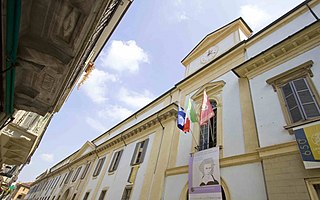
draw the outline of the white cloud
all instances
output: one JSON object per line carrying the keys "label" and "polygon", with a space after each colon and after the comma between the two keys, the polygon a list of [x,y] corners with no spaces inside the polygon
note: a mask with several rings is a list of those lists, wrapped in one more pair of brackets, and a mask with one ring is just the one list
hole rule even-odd
{"label": "white cloud", "polygon": [[187,13],[183,12],[179,14],[178,13],[177,20],[180,22],[186,20],[190,19],[189,18],[186,14]]}
{"label": "white cloud", "polygon": [[101,53],[100,58],[102,62],[105,66],[115,70],[119,72],[127,71],[132,72],[130,73],[139,71],[140,65],[140,64],[145,63],[149,63],[149,59],[147,54],[142,48],[138,46],[134,40],[125,41],[121,41],[113,40],[110,47],[108,48],[106,53]]}
{"label": "white cloud", "polygon": [[87,96],[95,103],[104,103],[107,99],[107,82],[115,82],[118,80],[116,76],[103,71],[102,70],[94,69],[91,73],[88,78],[84,83],[83,88]]}
{"label": "white cloud", "polygon": [[102,133],[106,131],[107,129],[107,127],[101,123],[101,122],[94,119],[90,117],[87,117],[86,120],[87,124],[93,128],[94,129]]}
{"label": "white cloud", "polygon": [[256,5],[251,4],[247,4],[240,7],[240,16],[242,16],[244,20],[248,23],[251,28],[256,31],[267,25],[272,19],[272,15],[271,15]]}
{"label": "white cloud", "polygon": [[132,107],[139,108],[141,108],[149,103],[154,99],[154,95],[150,92],[148,90],[144,90],[142,93],[138,93],[133,91],[130,91],[123,87],[119,90],[118,99],[121,101]]}
{"label": "white cloud", "polygon": [[112,119],[114,121],[118,121],[116,122],[123,120],[128,117],[134,112],[124,107],[122,107],[118,105],[109,105],[104,108],[104,109],[99,111],[98,114],[98,116],[106,119]]}
{"label": "white cloud", "polygon": [[40,157],[43,161],[50,162],[50,163],[54,161],[54,155],[53,154],[43,153],[40,155]]}

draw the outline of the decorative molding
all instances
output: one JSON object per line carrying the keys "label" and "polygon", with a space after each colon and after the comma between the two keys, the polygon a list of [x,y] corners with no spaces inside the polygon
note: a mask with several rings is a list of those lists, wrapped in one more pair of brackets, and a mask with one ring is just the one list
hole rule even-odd
{"label": "decorative molding", "polygon": [[319,45],[320,43],[320,22],[316,22],[303,30],[282,41],[263,52],[249,60],[235,69],[234,70],[239,76],[243,77],[247,77],[251,79],[295,57]]}
{"label": "decorative molding", "polygon": [[184,165],[186,166],[182,166],[171,168],[166,170],[165,175],[165,176],[169,176],[183,174],[188,173],[188,165]]}
{"label": "decorative molding", "polygon": [[234,32],[238,31],[240,29],[248,38],[251,33],[248,29],[246,25],[242,22],[243,21],[239,19],[227,25],[226,26],[221,28],[214,32],[209,34],[202,39],[198,44],[181,62],[186,68],[192,61],[193,61],[204,53],[210,47],[215,45]]}
{"label": "decorative molding", "polygon": [[[71,160],[74,155],[74,154],[68,157],[69,161],[65,164],[59,168],[52,172],[50,172],[44,177],[35,181],[35,184],[48,177],[58,173],[88,157],[96,154],[105,151],[109,150],[120,143],[123,143],[123,139],[125,140],[130,139],[134,137],[139,135],[146,130],[151,128],[159,124],[159,119],[163,124],[163,120],[164,121],[172,119],[175,119],[177,114],[177,105],[173,103],[168,106],[157,112],[131,127],[125,130],[114,137],[110,139],[109,139],[98,146],[97,146],[95,150],[88,153],[75,159],[76,160]],[[63,163],[64,161],[60,162]],[[51,169],[54,168],[53,166]]]}
{"label": "decorative molding", "polygon": [[[241,165],[259,162],[264,159],[267,159],[280,156],[295,154],[299,153],[299,151],[297,145],[295,141],[290,141],[292,142],[283,143],[261,148],[258,148],[255,152],[238,155],[222,158],[220,160],[220,166],[221,168]],[[165,176],[170,176],[188,173],[188,165],[183,165],[185,166],[181,166],[167,169],[165,173]]]}
{"label": "decorative molding", "polygon": [[194,101],[198,101],[202,98],[203,94],[203,91],[206,90],[206,92],[209,98],[212,95],[219,93],[223,92],[222,91],[223,86],[226,84],[225,81],[221,80],[221,81],[210,82],[210,83],[205,84],[199,88],[197,92],[191,97]]}
{"label": "decorative molding", "polygon": [[253,153],[249,153],[233,156],[232,156],[220,159],[220,167],[227,167],[239,165],[247,164],[255,162],[259,162],[260,160],[260,158],[258,152],[251,152]]}
{"label": "decorative molding", "polygon": [[268,83],[268,84],[273,86],[275,92],[276,90],[277,92],[277,87],[283,84],[288,82],[288,81],[303,77],[305,77],[308,75],[311,77],[313,77],[313,72],[312,74],[311,68],[313,64],[313,61],[311,60],[308,61],[294,68],[284,72],[271,78],[265,81]]}
{"label": "decorative molding", "polygon": [[299,151],[296,141],[291,141],[293,142],[290,142],[279,144],[274,145],[257,149],[260,158],[263,159],[271,158],[275,157],[282,156],[286,155],[299,153]]}

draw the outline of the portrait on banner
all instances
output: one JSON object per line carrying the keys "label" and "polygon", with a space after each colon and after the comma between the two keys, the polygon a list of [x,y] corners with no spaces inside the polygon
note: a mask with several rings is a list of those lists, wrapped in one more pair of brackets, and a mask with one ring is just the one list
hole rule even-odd
{"label": "portrait on banner", "polygon": [[221,190],[220,179],[219,156],[219,149],[220,148],[217,147],[197,152],[191,155],[189,163],[189,199],[194,200],[204,199],[213,200],[218,200],[222,199]]}

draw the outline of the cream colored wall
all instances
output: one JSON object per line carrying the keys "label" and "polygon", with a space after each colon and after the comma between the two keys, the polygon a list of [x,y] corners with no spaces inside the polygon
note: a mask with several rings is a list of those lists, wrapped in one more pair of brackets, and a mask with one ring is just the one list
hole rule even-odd
{"label": "cream colored wall", "polygon": [[320,55],[320,47],[316,47],[309,51],[297,56],[290,60],[281,64],[270,70],[250,80],[250,84],[253,100],[255,116],[256,120],[260,143],[262,147],[277,144],[294,140],[294,135],[290,135],[288,131],[283,127],[288,124],[286,124],[280,105],[280,103],[277,94],[273,89],[272,86],[267,84],[266,80],[279,74],[289,70],[300,65],[301,64],[311,60],[314,62],[313,66],[311,69],[314,75],[312,79],[319,93],[320,90],[320,59],[318,55]]}
{"label": "cream colored wall", "polygon": [[[181,196],[183,196],[184,193],[185,198],[187,193],[184,190],[185,186],[188,182],[188,174],[177,174],[179,175],[170,176],[166,177],[165,184],[165,188],[164,192],[163,197],[164,200],[179,200]],[[174,189],[174,193],[173,191]],[[184,198],[183,200],[185,200]]]}
{"label": "cream colored wall", "polygon": [[[218,51],[216,55],[213,59],[217,57],[229,49],[237,43],[239,42],[239,38],[237,37],[238,33],[237,31],[234,31],[227,36],[221,41],[216,44],[209,46],[208,48],[215,46],[219,47],[218,48]],[[186,77],[202,67],[211,61],[209,61],[206,63],[205,64],[201,63],[201,56],[197,58],[188,65],[186,69]]]}
{"label": "cream colored wall", "polygon": [[248,58],[251,58],[263,51],[283,40],[288,37],[288,36],[293,34],[302,29],[309,24],[316,21],[315,17],[313,16],[306,6],[304,6],[298,10],[301,12],[298,14],[291,14],[292,18],[291,17],[287,18],[286,22],[280,23],[277,24],[276,28],[271,31],[266,31],[265,34],[260,35],[258,40],[253,40],[247,44],[247,52]]}
{"label": "cream colored wall", "polygon": [[221,168],[221,177],[225,182],[228,188],[230,195],[230,199],[243,200],[264,200],[268,199],[266,193],[262,168],[261,163],[257,162],[257,163],[233,166],[229,167]]}
{"label": "cream colored wall", "polygon": [[[149,160],[151,148],[154,140],[154,134],[152,133],[146,137],[140,138],[140,139],[127,144],[127,146],[122,145],[117,148],[111,150],[110,157],[110,161],[105,163],[105,167],[106,167],[99,177],[101,180],[100,184],[94,186],[93,180],[90,179],[85,190],[87,190],[90,188],[96,188],[96,199],[102,190],[107,188],[108,190],[106,198],[109,199],[121,199],[122,194],[125,186],[129,184],[127,181],[130,173],[131,168],[130,164],[133,153],[137,142],[149,138],[149,141],[145,158],[142,164],[141,163],[138,172],[136,181],[134,185],[133,195],[139,195],[141,186],[143,179],[138,177],[144,177],[144,173],[145,173],[148,160]],[[117,150],[123,149],[123,151],[120,162],[116,171],[111,173],[108,172],[109,167],[114,151],[119,151]]]}

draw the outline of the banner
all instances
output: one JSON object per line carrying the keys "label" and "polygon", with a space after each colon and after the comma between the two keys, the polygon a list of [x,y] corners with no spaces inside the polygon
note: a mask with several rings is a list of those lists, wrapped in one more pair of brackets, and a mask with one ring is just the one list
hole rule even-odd
{"label": "banner", "polygon": [[294,131],[296,139],[305,168],[308,169],[320,168],[320,126],[319,122],[315,123],[314,123],[300,127],[294,128]]}
{"label": "banner", "polygon": [[189,200],[222,200],[220,177],[219,156],[219,147],[216,147],[205,150],[197,152],[191,155],[189,162],[189,178],[188,182],[189,192]]}

